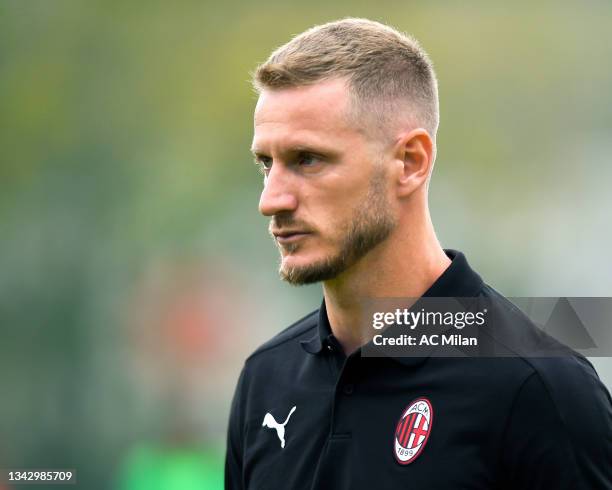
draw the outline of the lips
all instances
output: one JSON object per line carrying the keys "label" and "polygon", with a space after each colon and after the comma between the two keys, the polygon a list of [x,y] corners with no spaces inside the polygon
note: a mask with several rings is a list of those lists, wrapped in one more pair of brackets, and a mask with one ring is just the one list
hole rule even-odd
{"label": "lips", "polygon": [[279,244],[288,244],[296,242],[304,238],[310,234],[310,232],[299,230],[284,230],[280,231],[273,231],[272,233]]}

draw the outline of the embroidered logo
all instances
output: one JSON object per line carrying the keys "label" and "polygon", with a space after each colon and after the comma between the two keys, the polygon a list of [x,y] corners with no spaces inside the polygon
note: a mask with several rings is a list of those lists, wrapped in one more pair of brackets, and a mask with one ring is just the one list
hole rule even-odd
{"label": "embroidered logo", "polygon": [[403,412],[396,426],[394,437],[394,454],[397,462],[402,465],[406,465],[412,462],[417,458],[424,448],[430,435],[433,419],[433,412],[431,402],[426,398],[419,398],[410,403]]}
{"label": "embroidered logo", "polygon": [[262,426],[265,427],[276,430],[279,439],[281,444],[281,448],[285,448],[285,426],[288,422],[291,416],[296,409],[296,406],[293,406],[283,424],[279,424],[270,413],[266,413],[263,420]]}

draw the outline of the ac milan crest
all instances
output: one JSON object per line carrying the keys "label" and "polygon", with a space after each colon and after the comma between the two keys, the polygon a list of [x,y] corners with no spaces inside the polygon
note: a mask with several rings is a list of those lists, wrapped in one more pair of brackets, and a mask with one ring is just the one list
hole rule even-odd
{"label": "ac milan crest", "polygon": [[414,461],[422,451],[426,444],[430,434],[433,420],[433,413],[432,406],[429,400],[425,398],[419,398],[410,403],[404,411],[397,424],[394,436],[394,453],[396,460],[399,464],[406,465]]}

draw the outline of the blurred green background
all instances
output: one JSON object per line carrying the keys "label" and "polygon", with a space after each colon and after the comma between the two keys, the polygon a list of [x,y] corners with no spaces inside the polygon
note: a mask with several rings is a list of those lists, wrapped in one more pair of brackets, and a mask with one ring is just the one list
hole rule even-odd
{"label": "blurred green background", "polygon": [[[612,269],[608,260],[612,238],[612,137],[612,4],[606,1],[542,2],[329,2],[159,2],[14,0],[0,2],[0,467],[77,468],[79,489],[180,490],[219,488],[229,401],[244,358],[265,339],[320,304],[320,287],[290,288],[276,278],[276,251],[266,233],[267,220],[256,213],[261,180],[249,153],[255,97],[249,86],[249,72],[276,47],[309,26],[345,16],[363,16],[387,22],[418,37],[433,58],[440,82],[441,110],[438,157],[430,195],[433,218],[444,247],[462,249],[488,282],[510,296],[612,296]],[[593,359],[608,387],[612,384],[611,359]]]}

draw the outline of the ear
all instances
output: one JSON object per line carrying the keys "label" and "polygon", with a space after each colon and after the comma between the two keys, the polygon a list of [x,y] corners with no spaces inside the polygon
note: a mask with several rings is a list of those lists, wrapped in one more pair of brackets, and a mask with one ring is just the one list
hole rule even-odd
{"label": "ear", "polygon": [[394,154],[397,174],[396,172],[397,195],[400,197],[408,196],[422,186],[426,184],[434,163],[435,153],[434,144],[432,138],[425,129],[419,128],[406,133],[401,134],[397,140],[394,149]]}

